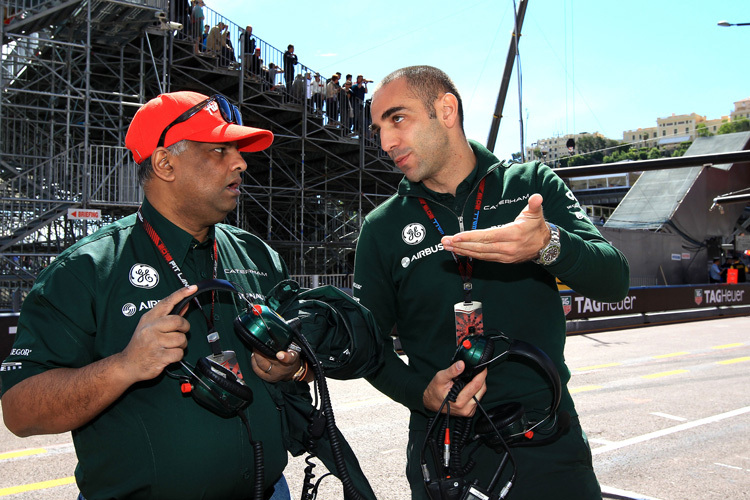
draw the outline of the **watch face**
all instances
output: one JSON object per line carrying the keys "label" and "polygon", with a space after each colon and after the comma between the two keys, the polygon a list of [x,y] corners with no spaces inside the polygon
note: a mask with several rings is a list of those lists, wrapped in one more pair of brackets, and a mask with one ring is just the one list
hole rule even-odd
{"label": "watch face", "polygon": [[560,249],[559,246],[553,246],[548,249],[544,256],[544,261],[549,264],[550,264],[556,260],[560,253]]}
{"label": "watch face", "polygon": [[544,249],[543,253],[539,259],[540,263],[547,265],[552,264],[556,260],[560,253],[560,249],[559,245],[554,244]]}

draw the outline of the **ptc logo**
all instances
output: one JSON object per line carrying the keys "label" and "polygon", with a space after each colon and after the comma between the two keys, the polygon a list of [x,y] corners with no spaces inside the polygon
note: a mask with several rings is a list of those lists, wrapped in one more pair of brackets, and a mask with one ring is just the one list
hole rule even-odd
{"label": "ptc logo", "polygon": [[126,303],[122,308],[122,314],[127,317],[131,317],[132,316],[136,313],[137,309],[137,307],[132,303]]}
{"label": "ptc logo", "polygon": [[416,245],[420,243],[424,240],[426,233],[425,229],[423,225],[419,223],[410,223],[405,226],[402,231],[402,240],[406,243],[410,245]]}
{"label": "ptc logo", "polygon": [[159,274],[154,268],[146,264],[138,263],[131,267],[129,274],[129,280],[132,285],[141,288],[150,289],[156,287],[159,281]]}

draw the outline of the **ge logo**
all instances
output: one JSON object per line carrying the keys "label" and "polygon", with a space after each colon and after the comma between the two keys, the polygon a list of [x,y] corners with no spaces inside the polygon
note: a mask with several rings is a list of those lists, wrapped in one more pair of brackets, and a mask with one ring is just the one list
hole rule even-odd
{"label": "ge logo", "polygon": [[126,303],[122,308],[122,312],[124,316],[129,317],[133,316],[136,312],[137,308],[136,307],[133,303]]}
{"label": "ge logo", "polygon": [[158,284],[159,280],[158,272],[151,266],[144,264],[136,264],[130,269],[129,276],[129,280],[132,285],[140,288],[144,288],[148,289],[153,288]]}
{"label": "ge logo", "polygon": [[420,243],[424,240],[426,233],[425,229],[423,225],[419,223],[410,223],[403,228],[402,233],[402,238],[404,242],[410,245],[415,245]]}

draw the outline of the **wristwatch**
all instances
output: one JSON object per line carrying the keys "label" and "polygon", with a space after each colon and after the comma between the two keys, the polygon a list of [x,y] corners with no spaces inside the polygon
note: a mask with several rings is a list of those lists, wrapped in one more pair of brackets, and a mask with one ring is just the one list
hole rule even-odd
{"label": "wristwatch", "polygon": [[560,242],[560,233],[558,228],[553,224],[547,222],[551,237],[549,243],[540,250],[537,258],[533,260],[533,262],[544,266],[549,265],[555,262],[559,256],[561,247]]}

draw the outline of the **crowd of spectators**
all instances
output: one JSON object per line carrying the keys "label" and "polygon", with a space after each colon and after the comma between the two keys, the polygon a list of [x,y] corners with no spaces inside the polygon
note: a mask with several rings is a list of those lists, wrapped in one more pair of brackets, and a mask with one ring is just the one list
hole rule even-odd
{"label": "crowd of spectators", "polygon": [[212,25],[207,23],[210,12],[203,11],[206,6],[204,0],[176,0],[174,19],[184,26],[180,36],[192,40],[195,54],[207,58],[215,59],[219,67],[235,70],[244,70],[247,79],[262,86],[264,91],[279,92],[289,102],[304,104],[310,114],[321,118],[327,125],[341,129],[348,136],[358,136],[368,128],[366,109],[368,89],[367,84],[372,82],[359,74],[354,81],[351,73],[342,78],[342,74],[337,72],[327,79],[300,65],[293,44],[289,44],[277,63],[263,61],[260,45],[250,25],[240,29],[237,39],[239,49],[236,54],[230,35],[230,26],[221,20]]}

